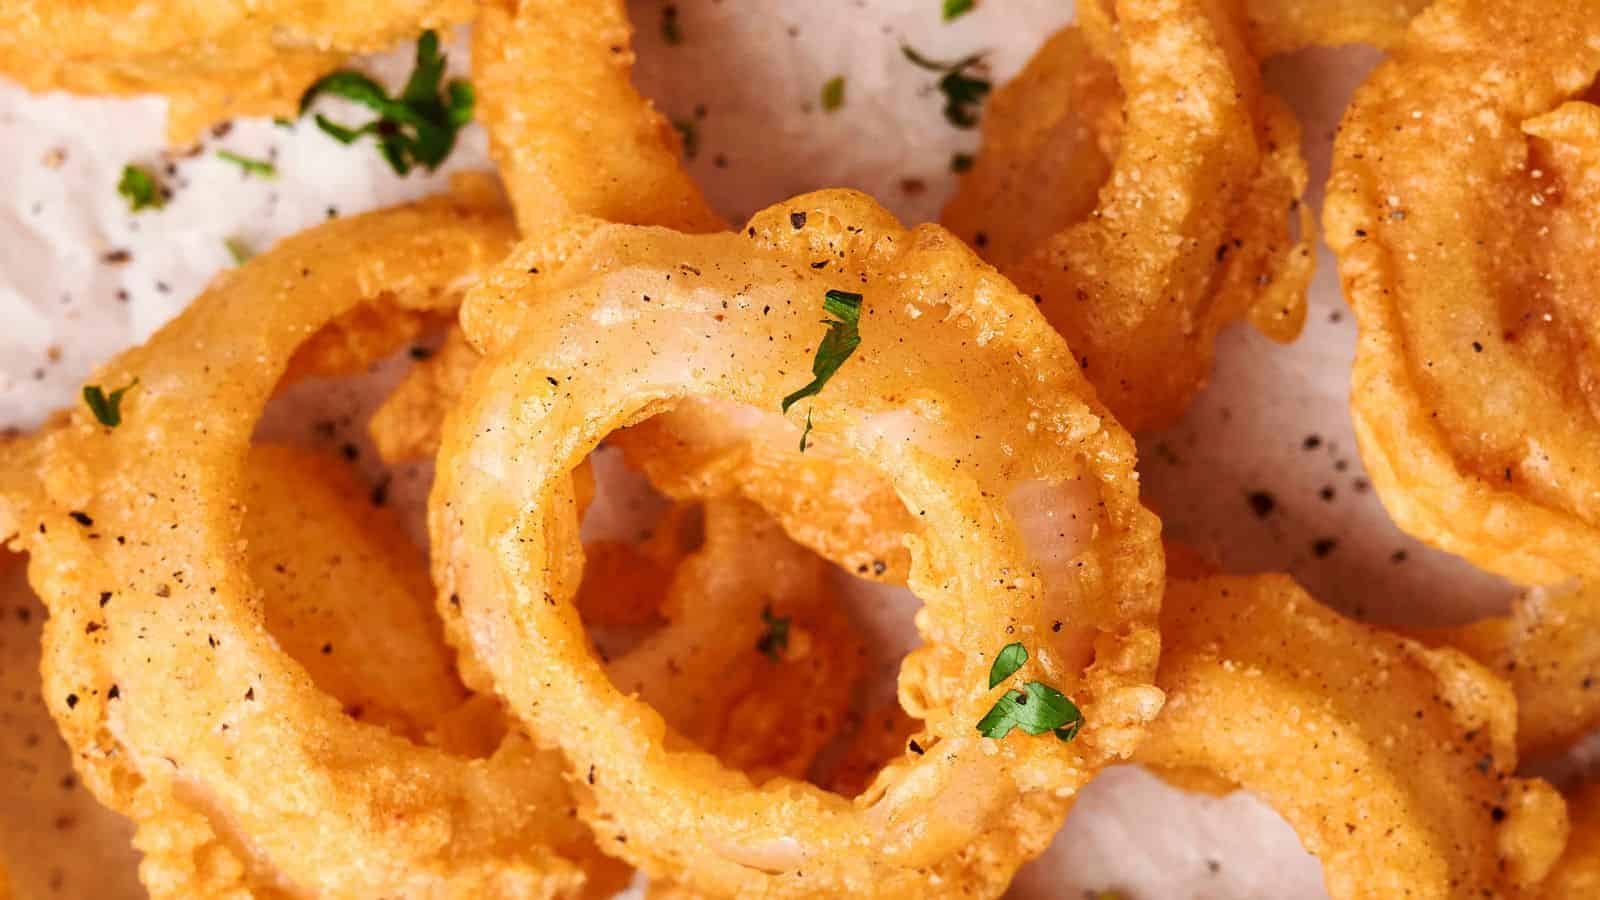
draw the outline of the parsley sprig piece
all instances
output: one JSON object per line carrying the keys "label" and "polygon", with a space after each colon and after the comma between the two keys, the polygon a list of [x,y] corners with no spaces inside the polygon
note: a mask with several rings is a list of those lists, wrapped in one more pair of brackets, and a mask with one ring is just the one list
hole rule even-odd
{"label": "parsley sprig piece", "polygon": [[444,161],[453,149],[458,131],[471,121],[476,97],[469,82],[452,80],[439,91],[447,59],[438,52],[438,35],[431,30],[424,32],[417,44],[415,68],[399,97],[391,98],[383,87],[363,73],[347,70],[336,71],[314,82],[301,97],[299,113],[303,116],[317,98],[325,93],[355,101],[375,111],[379,118],[354,129],[334,122],[319,114],[314,115],[317,126],[336,140],[349,145],[367,134],[375,136],[381,153],[398,174],[407,175],[413,166],[420,165],[431,171]]}
{"label": "parsley sprig piece", "polygon": [[108,395],[100,385],[86,385],[82,391],[84,401],[100,424],[114,428],[122,423],[121,403],[125,394],[140,383],[136,376],[130,383],[121,388],[111,391]]}
{"label": "parsley sprig piece", "polygon": [[771,662],[775,664],[782,662],[783,656],[788,647],[789,635],[792,617],[777,617],[772,614],[770,605],[762,607],[762,619],[766,627],[756,644],[756,649],[768,657]]}
{"label": "parsley sprig piece", "polygon": [[265,178],[274,178],[277,174],[277,170],[274,164],[270,161],[246,157],[227,150],[220,150],[215,154],[219,159],[239,166],[245,175],[258,175]]}
{"label": "parsley sprig piece", "polygon": [[[1083,722],[1082,714],[1073,702],[1058,690],[1039,681],[1027,681],[1021,690],[1008,689],[977,724],[977,729],[982,736],[994,739],[1003,739],[1016,727],[1034,736],[1052,732],[1061,741],[1068,742],[1077,737]],[[1015,674],[1028,659],[1027,651],[1019,641],[1003,647],[991,667],[988,687],[993,688]]]}
{"label": "parsley sprig piece", "polygon": [[781,411],[786,413],[795,402],[819,393],[826,384],[860,344],[859,326],[860,308],[863,298],[861,294],[829,289],[824,297],[824,311],[837,318],[822,320],[828,329],[817,349],[812,368],[814,378],[810,383],[786,396],[782,401]]}
{"label": "parsley sprig piece", "polygon": [[241,238],[236,236],[224,238],[224,245],[234,262],[235,266],[242,265],[254,256],[254,252],[250,245]]}
{"label": "parsley sprig piece", "polygon": [[126,199],[132,212],[138,212],[144,209],[161,209],[165,204],[165,195],[155,177],[147,168],[127,163],[123,169],[117,188],[117,193]]}
{"label": "parsley sprig piece", "polygon": [[982,62],[984,54],[978,53],[953,61],[934,60],[922,55],[908,45],[902,45],[901,50],[906,59],[923,69],[942,74],[937,86],[945,98],[944,116],[956,128],[967,129],[975,127],[979,119],[978,109],[993,87],[988,79],[967,74],[968,70]]}
{"label": "parsley sprig piece", "polygon": [[1013,675],[1029,658],[1026,650],[1020,642],[1014,642],[1003,647],[993,663],[989,675],[989,685],[991,689]]}
{"label": "parsley sprig piece", "polygon": [[836,111],[843,106],[845,99],[845,92],[846,84],[844,76],[840,75],[831,78],[825,82],[821,90],[820,97],[821,108],[826,112]]}
{"label": "parsley sprig piece", "polygon": [[[781,411],[786,413],[795,402],[818,394],[826,384],[860,344],[859,322],[862,294],[829,289],[824,296],[824,310],[835,318],[822,320],[829,327],[816,351],[812,369],[814,377],[810,383],[786,396],[781,402]],[[800,443],[801,452],[806,451],[812,427],[809,409]]]}
{"label": "parsley sprig piece", "polygon": [[948,23],[973,10],[976,4],[974,0],[943,0],[942,7],[942,20]]}

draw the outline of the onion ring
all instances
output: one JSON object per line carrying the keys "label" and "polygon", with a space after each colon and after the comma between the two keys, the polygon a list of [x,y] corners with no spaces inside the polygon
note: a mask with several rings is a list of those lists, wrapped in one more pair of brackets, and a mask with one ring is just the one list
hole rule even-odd
{"label": "onion ring", "polygon": [[[1284,104],[1261,89],[1256,62],[1242,45],[1241,27],[1228,10],[1197,0],[1118,0],[1114,12],[1098,3],[1082,4],[1083,28],[1069,27],[1051,38],[1016,78],[996,93],[983,125],[984,146],[941,219],[1040,303],[1047,318],[1061,331],[1102,398],[1125,426],[1137,432],[1159,427],[1176,419],[1210,375],[1217,331],[1242,316],[1274,340],[1289,341],[1300,332],[1311,265],[1311,218],[1299,199],[1307,182],[1297,123]],[[1289,217],[1299,218],[1300,237],[1291,237]]]}
{"label": "onion ring", "polygon": [[505,252],[510,223],[496,211],[439,197],[422,203],[324,224],[231,271],[146,345],[126,352],[99,373],[120,383],[139,376],[120,427],[107,430],[79,406],[57,427],[21,445],[27,458],[0,500],[0,533],[16,533],[32,556],[32,582],[51,610],[45,638],[45,696],[89,787],[104,801],[141,823],[140,846],[156,862],[145,877],[154,892],[167,893],[160,866],[182,867],[206,882],[177,889],[240,889],[254,883],[339,896],[461,891],[475,896],[570,895],[582,890],[582,873],[555,850],[573,835],[565,784],[548,760],[513,732],[487,761],[460,758],[352,720],[283,653],[264,627],[259,591],[247,574],[238,497],[251,427],[298,344],[324,324],[363,302],[398,308],[449,308],[482,268]]}
{"label": "onion ring", "polygon": [[1594,6],[1581,0],[1531,4],[1485,0],[1440,0],[1414,21],[1406,43],[1360,87],[1337,138],[1324,224],[1361,331],[1353,374],[1352,409],[1362,455],[1374,485],[1396,524],[1419,539],[1523,584],[1548,584],[1600,571],[1600,333],[1595,330],[1596,243],[1600,230],[1600,129],[1591,127],[1600,114],[1591,104],[1567,103],[1589,87],[1600,65],[1600,48],[1593,40]]}
{"label": "onion ring", "polygon": [[[1131,440],[1099,406],[1063,343],[1022,296],[935,225],[907,232],[874,202],[852,191],[806,195],[756,215],[744,233],[696,236],[658,229],[597,224],[561,267],[531,274],[520,249],[472,293],[462,315],[469,336],[488,356],[448,424],[430,508],[436,584],[461,601],[453,639],[473,648],[522,722],[596,779],[580,810],[611,850],[651,874],[711,893],[914,895],[956,882],[992,894],[1048,842],[1073,790],[1103,764],[1131,753],[1162,698],[1152,686],[1161,567],[1155,519],[1138,504]],[[856,802],[783,778],[758,786],[702,754],[673,748],[660,715],[615,687],[587,648],[571,598],[582,566],[571,508],[562,498],[566,474],[606,434],[696,394],[773,409],[807,367],[823,292],[855,287],[866,290],[861,349],[815,399],[811,412],[817,443],[874,460],[922,525],[912,541],[911,586],[927,603],[917,621],[927,644],[906,660],[922,687],[901,703],[928,722],[925,754],[893,761]],[[1003,690],[985,688],[984,670],[1010,632],[1028,637],[1038,669],[1080,702],[1087,722],[1075,743],[1019,735],[990,744],[973,726]],[[936,820],[919,809],[936,798],[944,803]]]}
{"label": "onion ring", "polygon": [[1293,826],[1307,850],[1322,860],[1328,891],[1333,898],[1523,896],[1549,872],[1566,838],[1566,819],[1560,796],[1544,781],[1514,777],[1517,761],[1511,688],[1465,657],[1451,650],[1431,650],[1402,637],[1345,619],[1318,604],[1285,575],[1170,581],[1162,612],[1164,645],[1157,682],[1169,699],[1134,761],[1181,776],[1197,769],[1205,782],[1219,778],[1257,793]]}
{"label": "onion ring", "polygon": [[385,4],[377,16],[369,4],[340,0],[334,2],[170,3],[162,10],[128,0],[93,0],[65,3],[52,0],[23,0],[0,7],[0,72],[32,91],[64,90],[85,95],[165,94],[169,100],[168,137],[174,145],[192,141],[211,123],[239,116],[294,116],[301,93],[319,76],[338,67],[349,55],[381,50],[424,31],[467,21],[474,14],[471,0],[408,0]]}

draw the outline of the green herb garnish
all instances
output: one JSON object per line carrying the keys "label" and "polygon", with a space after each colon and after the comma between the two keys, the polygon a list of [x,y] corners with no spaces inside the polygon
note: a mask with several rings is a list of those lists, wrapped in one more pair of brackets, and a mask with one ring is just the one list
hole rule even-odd
{"label": "green herb garnish", "polygon": [[860,344],[859,323],[862,294],[829,289],[824,296],[824,311],[837,318],[823,320],[828,329],[817,349],[812,368],[814,378],[810,383],[788,395],[782,400],[781,411],[786,412],[797,401],[817,394]]}
{"label": "green herb garnish", "polygon": [[147,208],[160,209],[165,205],[165,196],[155,177],[144,167],[129,164],[124,166],[117,188],[118,193],[126,199],[132,212],[137,212]]}
{"label": "green herb garnish", "polygon": [[813,429],[813,427],[810,408],[808,409],[805,424],[799,444],[799,450],[803,453],[807,450],[809,436]]}
{"label": "green herb garnish", "polygon": [[942,18],[943,22],[949,22],[971,11],[976,5],[975,0],[943,0],[942,9]]}
{"label": "green herb garnish", "polygon": [[843,76],[836,76],[826,81],[822,88],[820,98],[821,108],[827,112],[832,112],[842,107],[845,97],[845,80]]}
{"label": "green herb garnish", "polygon": [[254,254],[253,249],[239,237],[229,237],[224,240],[224,244],[236,266],[248,261]]}
{"label": "green herb garnish", "polygon": [[765,655],[774,664],[781,662],[788,645],[791,617],[774,617],[769,606],[765,606],[762,611],[762,618],[767,628],[756,643],[756,649]]}
{"label": "green herb garnish", "polygon": [[[1038,681],[1027,681],[1021,690],[1012,689],[1005,692],[976,726],[982,736],[1002,740],[1016,727],[1030,735],[1040,735],[1051,731],[1063,742],[1074,740],[1081,728],[1083,717],[1077,706],[1057,689]],[[1011,643],[1002,648],[991,667],[988,687],[993,688],[1016,673],[1029,657],[1021,643]]]}
{"label": "green herb garnish", "polygon": [[684,158],[691,161],[697,157],[699,147],[697,126],[692,120],[678,119],[671,122],[680,135]]}
{"label": "green herb garnish", "polygon": [[275,165],[269,161],[246,157],[227,150],[218,150],[216,156],[220,159],[234,164],[240,167],[246,175],[259,175],[266,178],[276,177],[277,173]]}
{"label": "green herb garnish", "polygon": [[960,174],[969,171],[973,166],[975,159],[973,155],[964,153],[956,153],[952,155],[950,163],[950,170],[954,173]]}
{"label": "green herb garnish", "polygon": [[1082,722],[1081,713],[1072,701],[1055,689],[1038,681],[1028,681],[1022,690],[1008,690],[977,724],[977,730],[985,737],[1002,740],[1014,728],[1020,728],[1029,735],[1039,735],[1053,731],[1061,741],[1070,741],[1076,737]]}
{"label": "green herb garnish", "polygon": [[100,385],[86,385],[82,391],[83,399],[97,420],[103,425],[114,428],[122,423],[121,402],[125,393],[140,383],[136,376],[131,382],[107,395]]}
{"label": "green herb garnish", "polygon": [[678,16],[678,7],[673,4],[667,4],[661,10],[661,35],[664,42],[668,45],[674,46],[679,45],[683,42],[683,37]]}
{"label": "green herb garnish", "polygon": [[901,49],[904,56],[918,67],[942,74],[937,86],[945,97],[944,116],[952,125],[964,129],[975,127],[979,120],[978,108],[991,90],[991,84],[987,79],[967,75],[966,71],[982,62],[983,53],[976,54],[951,62],[933,60],[922,55],[907,45],[902,45]]}
{"label": "green herb garnish", "polygon": [[1028,653],[1020,642],[1014,642],[1002,648],[991,667],[989,675],[989,687],[993,688],[1014,674],[1028,660]]}
{"label": "green herb garnish", "polygon": [[472,118],[475,99],[470,83],[452,79],[440,93],[446,58],[438,53],[438,36],[431,30],[424,32],[417,44],[415,68],[399,97],[391,99],[383,87],[364,74],[348,70],[334,72],[313,83],[301,97],[299,113],[303,116],[317,97],[327,93],[357,102],[377,112],[380,118],[354,129],[331,121],[319,114],[314,117],[319,128],[336,140],[347,145],[368,134],[376,138],[381,153],[398,174],[405,175],[417,164],[431,171],[446,159],[454,146],[457,134]]}

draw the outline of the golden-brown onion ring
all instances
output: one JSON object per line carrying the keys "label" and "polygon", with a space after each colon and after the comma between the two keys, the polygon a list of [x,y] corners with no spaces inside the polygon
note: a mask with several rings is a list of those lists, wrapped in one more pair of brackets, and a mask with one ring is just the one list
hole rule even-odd
{"label": "golden-brown onion ring", "polygon": [[[1073,790],[1104,764],[1131,753],[1161,701],[1152,685],[1160,564],[1155,519],[1138,504],[1131,440],[1099,405],[1063,342],[1022,295],[936,225],[907,231],[871,200],[851,191],[801,196],[756,215],[744,233],[695,236],[664,230],[599,224],[558,269],[529,273],[523,248],[471,294],[462,315],[469,335],[488,355],[449,422],[430,508],[436,583],[459,599],[460,622],[446,622],[459,646],[472,646],[519,718],[596,780],[581,809],[606,846],[653,875],[712,893],[915,895],[960,884],[981,895],[998,894],[1019,865],[1047,845]],[[691,396],[712,396],[773,411],[809,369],[827,290],[862,290],[861,345],[808,406],[817,446],[831,445],[888,478],[917,520],[910,583],[925,605],[917,621],[925,643],[904,664],[919,675],[901,703],[927,723],[925,753],[894,760],[855,802],[785,778],[757,785],[702,753],[674,748],[659,714],[618,690],[589,650],[572,599],[581,566],[575,518],[564,496],[566,473],[607,434]],[[996,743],[974,729],[1002,689],[987,689],[986,669],[1002,645],[1020,638],[1030,646],[1029,669],[1078,701],[1087,722],[1076,742],[1020,734]],[[799,439],[799,408],[786,424]]]}
{"label": "golden-brown onion ring", "polygon": [[1523,756],[1538,756],[1561,752],[1600,727],[1600,590],[1592,584],[1574,584],[1552,588],[1534,588],[1516,600],[1509,616],[1488,619],[1463,626],[1417,631],[1417,638],[1431,644],[1452,646],[1464,652],[1509,682],[1517,698],[1517,745]]}
{"label": "golden-brown onion ring", "polygon": [[[984,146],[942,220],[1039,302],[1047,318],[1063,333],[1091,382],[1123,425],[1138,432],[1175,420],[1210,375],[1217,331],[1244,316],[1274,340],[1289,341],[1301,330],[1310,265],[1311,219],[1299,200],[1307,179],[1297,124],[1285,105],[1261,89],[1256,61],[1244,46],[1238,14],[1226,5],[1190,0],[1118,0],[1113,11],[1107,1],[1080,5],[1085,28],[1070,27],[1052,37],[1019,75],[996,94],[983,124]],[[1300,237],[1291,235],[1291,216],[1299,219]]]}
{"label": "golden-brown onion ring", "polygon": [[1515,701],[1508,686],[1455,650],[1430,650],[1414,641],[1342,618],[1310,597],[1285,575],[1170,581],[1161,617],[1164,640],[1158,682],[1168,701],[1134,760],[1165,772],[1199,771],[1257,793],[1294,827],[1306,849],[1321,859],[1329,893],[1334,898],[1526,896],[1559,856],[1567,829],[1560,796],[1542,780],[1516,778]]}
{"label": "golden-brown onion ring", "polygon": [[1577,123],[1597,117],[1592,105],[1562,105],[1588,88],[1600,64],[1593,28],[1597,7],[1587,0],[1440,0],[1415,20],[1405,44],[1361,85],[1338,133],[1324,221],[1360,331],[1351,404],[1362,456],[1390,515],[1404,531],[1525,585],[1600,573],[1600,337],[1596,287],[1600,282],[1600,134]]}
{"label": "golden-brown onion ring", "polygon": [[134,0],[17,0],[0,6],[0,73],[33,91],[62,90],[91,95],[165,94],[169,99],[168,136],[173,143],[191,142],[208,124],[238,116],[294,115],[300,95],[317,77],[334,69],[350,54],[382,50],[428,29],[466,21],[474,14],[471,0],[400,0],[375,7],[350,0],[310,3],[263,0],[256,2],[170,2],[154,5]]}
{"label": "golden-brown onion ring", "polygon": [[229,272],[145,345],[126,352],[96,373],[102,383],[141,382],[124,398],[122,426],[105,429],[82,407],[13,454],[0,498],[0,533],[16,534],[31,556],[31,580],[51,611],[45,635],[45,697],[88,785],[104,802],[153,827],[141,831],[141,849],[207,879],[206,890],[241,889],[254,882],[335,896],[423,893],[486,896],[575,893],[583,874],[552,849],[569,837],[565,784],[526,740],[510,734],[488,760],[462,759],[349,718],[270,637],[240,537],[245,459],[254,421],[301,342],[325,323],[363,302],[405,308],[447,308],[510,243],[511,223],[500,211],[440,198],[322,225]]}

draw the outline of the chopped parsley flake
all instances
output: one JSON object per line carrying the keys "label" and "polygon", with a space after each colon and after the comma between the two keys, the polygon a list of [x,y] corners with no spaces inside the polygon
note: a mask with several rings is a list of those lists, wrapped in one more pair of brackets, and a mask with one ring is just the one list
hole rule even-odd
{"label": "chopped parsley flake", "polygon": [[845,98],[845,80],[843,76],[836,76],[826,81],[822,88],[820,98],[821,108],[827,112],[835,111],[843,106]]}
{"label": "chopped parsley flake", "polygon": [[240,266],[254,255],[254,251],[243,239],[236,237],[229,237],[224,240],[224,244],[235,264]]}
{"label": "chopped parsley flake", "polygon": [[811,412],[808,408],[804,429],[799,444],[799,450],[803,453],[807,450],[808,444],[809,436],[813,429]]}
{"label": "chopped parsley flake", "polygon": [[139,380],[136,376],[131,382],[107,395],[100,385],[86,385],[82,392],[83,399],[97,420],[103,425],[114,428],[122,423],[121,402],[126,392],[138,385]]}
{"label": "chopped parsley flake", "polygon": [[838,290],[827,290],[824,300],[824,311],[837,318],[823,320],[828,329],[817,349],[812,368],[814,376],[813,381],[783,398],[781,411],[786,413],[796,401],[818,394],[839,368],[860,345],[859,322],[862,295]]}
{"label": "chopped parsley flake", "polygon": [[1073,740],[1081,727],[1082,715],[1073,702],[1055,689],[1038,681],[1028,681],[1022,690],[1008,690],[976,725],[982,736],[1001,740],[1015,728],[1021,728],[1025,733],[1037,736],[1051,731],[1064,742]]}
{"label": "chopped parsley flake", "polygon": [[699,147],[698,132],[696,123],[690,120],[678,119],[671,122],[680,135],[683,153],[685,160],[694,160],[697,156]]}
{"label": "chopped parsley flake", "polygon": [[947,22],[952,21],[973,10],[976,4],[974,0],[943,0],[942,7],[942,21]]}
{"label": "chopped parsley flake", "polygon": [[993,688],[1017,672],[1028,659],[1028,653],[1020,642],[1014,642],[1005,646],[996,657],[989,674],[989,687]]}
{"label": "chopped parsley flake", "polygon": [[130,164],[124,166],[117,188],[118,193],[126,199],[132,212],[138,212],[146,208],[161,209],[165,203],[164,193],[153,175],[143,167]]}
{"label": "chopped parsley flake", "polygon": [[240,167],[246,175],[259,175],[266,178],[276,177],[277,173],[275,165],[269,161],[246,157],[227,150],[219,150],[215,155],[220,159],[234,164]]}
{"label": "chopped parsley flake", "polygon": [[471,84],[453,79],[440,91],[446,60],[438,51],[438,37],[431,29],[423,34],[417,44],[415,69],[398,98],[391,98],[383,87],[363,73],[347,70],[336,71],[314,82],[301,97],[300,113],[303,117],[317,97],[326,94],[342,97],[372,109],[380,117],[355,129],[333,122],[320,114],[314,116],[319,128],[339,142],[349,144],[370,133],[377,140],[380,152],[398,174],[405,175],[417,164],[432,172],[447,158],[454,146],[458,132],[472,119],[475,97]]}
{"label": "chopped parsley flake", "polygon": [[[1016,727],[1030,735],[1040,735],[1051,731],[1063,742],[1074,740],[1081,728],[1084,717],[1072,701],[1055,688],[1038,681],[1027,681],[1021,690],[1014,689],[1006,690],[976,726],[981,736],[1002,740]],[[1002,648],[991,667],[989,681],[991,689],[1016,673],[1029,657],[1021,643],[1011,643]]]}
{"label": "chopped parsley flake", "polygon": [[973,166],[975,159],[972,154],[960,153],[956,153],[952,155],[950,163],[950,170],[954,173],[960,174],[969,171]]}
{"label": "chopped parsley flake", "polygon": [[906,59],[921,68],[942,74],[937,86],[945,98],[944,116],[956,128],[969,129],[975,127],[979,120],[978,108],[991,90],[991,84],[987,79],[968,75],[966,71],[982,62],[983,53],[974,54],[952,62],[933,60],[920,54],[908,45],[902,45],[901,50]]}
{"label": "chopped parsley flake", "polygon": [[788,617],[774,617],[769,606],[762,609],[762,619],[766,627],[764,632],[756,643],[756,649],[765,655],[774,664],[781,662],[788,645],[790,627],[792,619]]}

